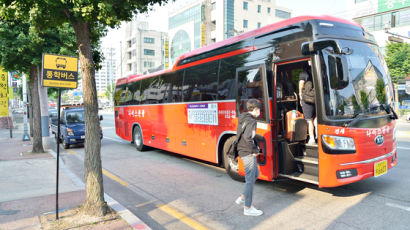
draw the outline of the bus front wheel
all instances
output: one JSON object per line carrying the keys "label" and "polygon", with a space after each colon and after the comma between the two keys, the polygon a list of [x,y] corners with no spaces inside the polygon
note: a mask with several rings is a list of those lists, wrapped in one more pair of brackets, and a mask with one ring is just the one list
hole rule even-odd
{"label": "bus front wheel", "polygon": [[238,170],[238,157],[240,156],[235,156],[235,158],[230,157],[228,153],[229,148],[233,141],[235,140],[236,136],[231,136],[233,137],[230,137],[225,141],[223,149],[223,154],[224,160],[223,158],[224,164],[224,166],[227,173],[232,179],[239,181],[244,182],[245,180],[244,176],[239,175]]}
{"label": "bus front wheel", "polygon": [[135,126],[133,130],[133,141],[135,145],[137,150],[139,151],[143,151],[147,148],[146,147],[143,143],[143,137],[142,132],[139,126]]}

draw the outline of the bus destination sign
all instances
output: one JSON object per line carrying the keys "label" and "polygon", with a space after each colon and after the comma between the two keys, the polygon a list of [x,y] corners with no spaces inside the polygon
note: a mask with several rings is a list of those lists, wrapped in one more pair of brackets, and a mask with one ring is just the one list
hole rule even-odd
{"label": "bus destination sign", "polygon": [[70,88],[74,89],[77,88],[78,82],[78,57],[65,56],[52,54],[43,54],[43,58],[42,63],[43,63],[42,74],[42,86],[46,87],[65,88]]}
{"label": "bus destination sign", "polygon": [[196,104],[187,104],[188,123],[191,124],[212,125],[218,125],[218,104],[216,103],[200,103]]}

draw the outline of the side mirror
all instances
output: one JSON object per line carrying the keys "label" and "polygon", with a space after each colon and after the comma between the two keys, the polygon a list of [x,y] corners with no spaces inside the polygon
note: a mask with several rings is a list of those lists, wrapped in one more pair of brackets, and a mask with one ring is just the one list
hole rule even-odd
{"label": "side mirror", "polygon": [[103,116],[101,114],[99,117],[99,120],[103,120]]}
{"label": "side mirror", "polygon": [[327,47],[332,47],[334,52],[339,54],[340,52],[341,54],[341,49],[338,44],[335,40],[321,40],[317,41],[313,41],[302,43],[302,48],[301,46],[302,54],[305,55],[310,55],[315,53],[319,50],[323,49]]}
{"label": "side mirror", "polygon": [[342,89],[346,87],[348,85],[349,81],[348,77],[347,70],[343,70],[346,65],[343,65],[342,60],[342,58],[338,56],[329,55],[328,58],[329,73],[330,85],[332,89]]}

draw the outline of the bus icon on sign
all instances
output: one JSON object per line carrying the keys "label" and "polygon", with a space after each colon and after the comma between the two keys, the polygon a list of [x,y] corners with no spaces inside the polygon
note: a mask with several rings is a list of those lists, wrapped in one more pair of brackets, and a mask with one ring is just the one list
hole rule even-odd
{"label": "bus icon on sign", "polygon": [[67,61],[66,59],[61,57],[57,57],[56,60],[56,66],[57,68],[61,68],[65,69],[66,67]]}

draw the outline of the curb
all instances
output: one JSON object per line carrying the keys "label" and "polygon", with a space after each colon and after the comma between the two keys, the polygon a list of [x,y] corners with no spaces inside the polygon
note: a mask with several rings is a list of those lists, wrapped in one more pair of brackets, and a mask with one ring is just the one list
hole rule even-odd
{"label": "curb", "polygon": [[[115,200],[111,197],[108,194],[104,193],[104,198],[110,208],[111,208],[117,212],[132,228],[140,230],[151,230],[151,228],[147,225],[140,219],[136,216],[129,210]],[[60,167],[63,171],[77,186],[85,188],[85,186],[84,182],[82,182],[80,178],[79,178],[67,168],[61,158],[59,160]],[[57,154],[51,149],[48,149],[49,153],[55,158],[57,158]]]}

